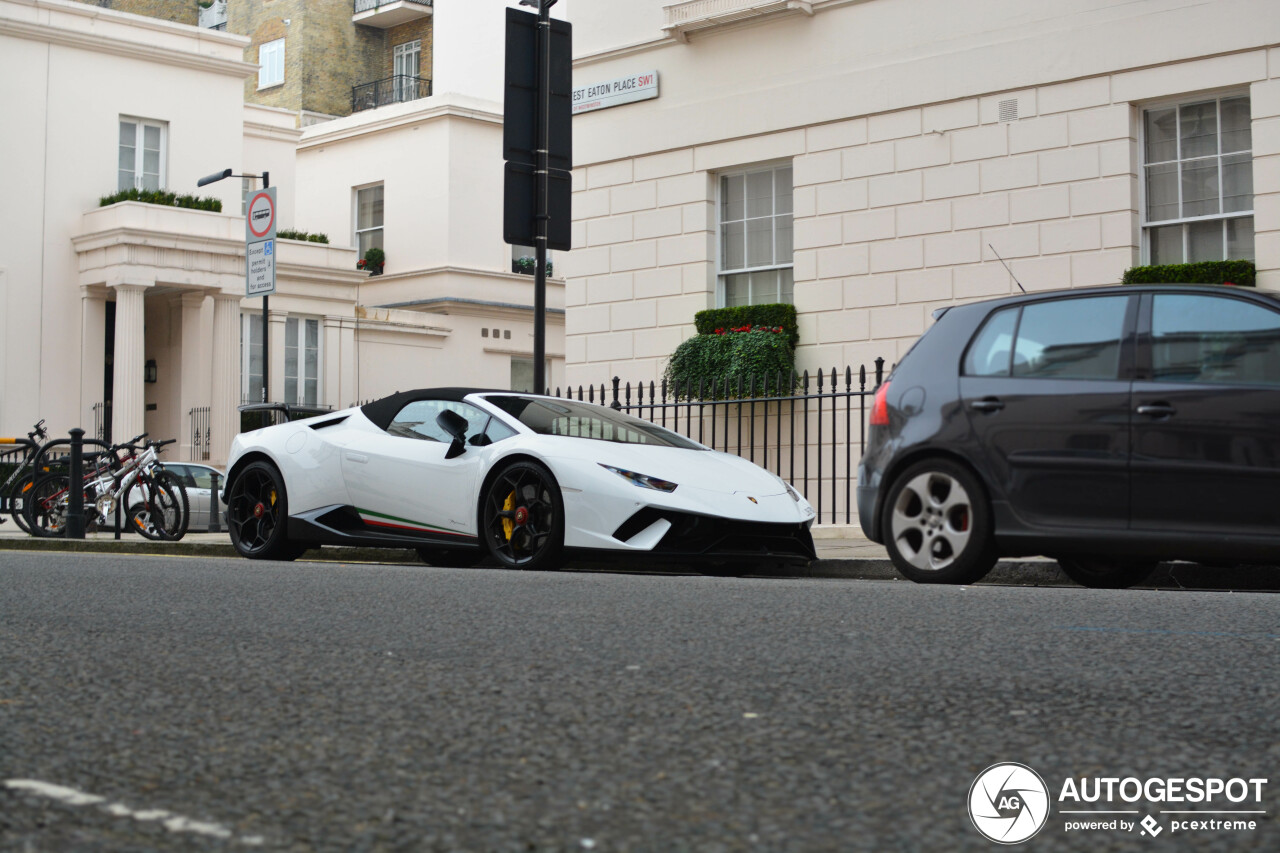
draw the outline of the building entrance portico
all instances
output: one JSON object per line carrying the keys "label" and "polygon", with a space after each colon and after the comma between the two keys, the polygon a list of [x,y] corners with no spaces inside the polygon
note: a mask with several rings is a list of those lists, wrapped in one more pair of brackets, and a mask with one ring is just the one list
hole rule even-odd
{"label": "building entrance portico", "polygon": [[[81,232],[72,239],[79,258],[84,338],[81,343],[81,411],[87,419],[99,404],[109,403],[112,440],[123,441],[146,431],[152,439],[178,438],[170,459],[189,460],[203,455],[202,440],[208,440],[209,462],[221,463],[239,426],[241,359],[240,334],[242,309],[258,302],[245,297],[243,219],[238,216],[125,202],[85,213]],[[352,316],[354,283],[366,275],[354,269],[354,250],[299,244],[280,249],[280,294],[306,302],[308,311],[321,315]],[[208,407],[208,439],[193,438],[192,412]],[[273,325],[272,358],[283,358],[284,334]]]}

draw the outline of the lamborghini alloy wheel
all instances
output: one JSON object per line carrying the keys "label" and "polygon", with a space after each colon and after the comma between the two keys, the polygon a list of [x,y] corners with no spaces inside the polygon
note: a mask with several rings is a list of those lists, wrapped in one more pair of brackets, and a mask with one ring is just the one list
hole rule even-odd
{"label": "lamborghini alloy wheel", "polygon": [[505,466],[491,480],[483,495],[480,511],[480,531],[488,552],[505,568],[542,569],[556,568],[560,565],[564,536],[563,499],[554,478],[546,468],[534,462],[520,461]]}
{"label": "lamborghini alloy wheel", "polygon": [[266,462],[254,462],[246,467],[231,486],[227,503],[227,518],[232,542],[238,553],[249,559],[295,560],[306,548],[287,539],[287,496],[282,477],[274,466]]}

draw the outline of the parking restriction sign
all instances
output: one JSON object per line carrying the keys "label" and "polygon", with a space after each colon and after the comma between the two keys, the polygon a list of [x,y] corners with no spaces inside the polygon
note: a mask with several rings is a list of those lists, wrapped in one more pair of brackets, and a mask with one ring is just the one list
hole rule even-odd
{"label": "parking restriction sign", "polygon": [[274,245],[276,236],[276,187],[268,187],[254,193],[248,203],[246,217],[246,297],[268,296],[276,291],[276,285]]}

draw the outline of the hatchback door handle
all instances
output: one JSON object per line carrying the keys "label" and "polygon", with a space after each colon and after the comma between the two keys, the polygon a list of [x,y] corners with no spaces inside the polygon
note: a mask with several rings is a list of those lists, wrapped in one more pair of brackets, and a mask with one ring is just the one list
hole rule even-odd
{"label": "hatchback door handle", "polygon": [[1176,414],[1176,409],[1167,403],[1160,402],[1151,404],[1139,405],[1136,410],[1138,414],[1155,417],[1168,417]]}
{"label": "hatchback door handle", "polygon": [[987,397],[980,400],[973,401],[970,405],[972,409],[983,412],[993,412],[1001,410],[1005,407],[1005,404],[995,397]]}

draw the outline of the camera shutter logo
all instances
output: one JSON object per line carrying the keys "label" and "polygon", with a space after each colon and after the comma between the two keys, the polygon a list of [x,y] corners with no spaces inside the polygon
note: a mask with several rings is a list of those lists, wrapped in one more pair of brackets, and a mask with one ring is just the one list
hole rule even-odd
{"label": "camera shutter logo", "polygon": [[968,804],[969,815],[976,829],[985,837],[994,842],[1010,845],[1028,840],[1042,829],[1048,818],[1050,801],[1047,786],[1038,773],[1025,765],[1014,763],[1000,763],[987,768],[975,780],[970,788]]}

